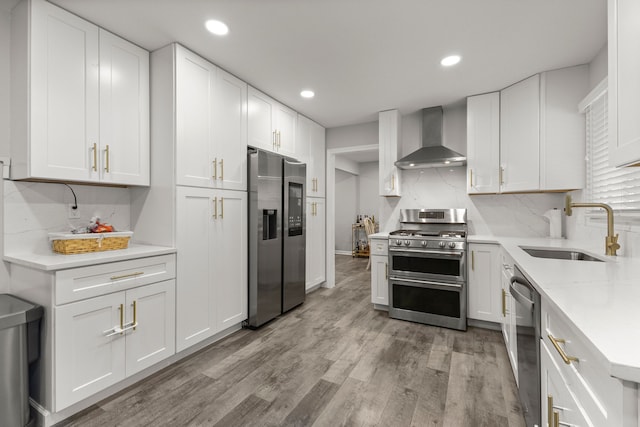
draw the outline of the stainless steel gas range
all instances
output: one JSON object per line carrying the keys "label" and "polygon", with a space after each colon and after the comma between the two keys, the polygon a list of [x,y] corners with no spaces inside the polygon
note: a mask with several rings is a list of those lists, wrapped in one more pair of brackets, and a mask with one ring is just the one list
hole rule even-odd
{"label": "stainless steel gas range", "polygon": [[401,229],[389,234],[389,317],[466,331],[467,292],[466,241],[467,234],[466,209],[408,209],[400,211]]}

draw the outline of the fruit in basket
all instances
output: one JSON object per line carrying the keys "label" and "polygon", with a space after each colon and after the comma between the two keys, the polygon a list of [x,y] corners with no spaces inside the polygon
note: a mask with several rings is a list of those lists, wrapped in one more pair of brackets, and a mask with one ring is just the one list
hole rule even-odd
{"label": "fruit in basket", "polygon": [[92,217],[89,225],[88,230],[93,233],[98,233],[113,232],[115,231],[113,226],[105,223],[101,223],[99,218],[97,217]]}

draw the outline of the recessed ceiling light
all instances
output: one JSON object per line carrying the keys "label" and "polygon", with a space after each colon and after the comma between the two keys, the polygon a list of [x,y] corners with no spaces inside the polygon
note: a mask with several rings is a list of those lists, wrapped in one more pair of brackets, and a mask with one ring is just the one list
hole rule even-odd
{"label": "recessed ceiling light", "polygon": [[315,94],[312,90],[303,90],[300,92],[300,96],[304,98],[312,98],[316,95]]}
{"label": "recessed ceiling light", "polygon": [[224,23],[218,20],[215,20],[211,19],[213,20],[208,20],[205,22],[205,26],[209,32],[214,33],[212,34],[223,36],[221,35],[226,35],[229,31],[229,30],[228,26]]}
{"label": "recessed ceiling light", "polygon": [[441,65],[446,66],[451,66],[456,64],[460,62],[461,58],[459,55],[452,55],[446,57],[441,60]]}

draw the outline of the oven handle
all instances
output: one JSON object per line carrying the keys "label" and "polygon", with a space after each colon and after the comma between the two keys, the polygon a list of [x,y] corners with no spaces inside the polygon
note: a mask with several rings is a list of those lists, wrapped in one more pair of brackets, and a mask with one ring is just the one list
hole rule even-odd
{"label": "oven handle", "polygon": [[435,286],[445,288],[454,288],[460,290],[462,289],[463,285],[459,283],[449,283],[437,282],[425,281],[396,277],[390,276],[390,282],[400,283],[404,282],[430,286]]}
{"label": "oven handle", "polygon": [[406,249],[404,248],[400,249],[396,249],[390,248],[388,252],[395,254],[407,253],[412,254],[420,254],[437,255],[443,257],[452,257],[461,258],[464,256],[464,252],[454,252],[442,251],[416,250]]}
{"label": "oven handle", "polygon": [[523,284],[518,281],[517,277],[513,276],[510,280],[509,290],[514,299],[524,306],[529,311],[533,311],[534,302],[529,299],[524,295],[515,289],[514,283]]}

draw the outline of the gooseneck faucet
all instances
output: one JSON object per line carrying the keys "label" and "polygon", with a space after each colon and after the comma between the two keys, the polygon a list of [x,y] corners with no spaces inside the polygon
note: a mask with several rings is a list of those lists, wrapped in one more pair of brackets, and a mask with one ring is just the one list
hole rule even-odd
{"label": "gooseneck faucet", "polygon": [[571,195],[566,195],[565,202],[565,213],[568,217],[572,215],[572,208],[581,207],[596,207],[605,209],[607,216],[607,234],[605,242],[605,254],[615,256],[618,254],[616,253],[620,246],[617,242],[618,238],[618,234],[614,234],[614,221],[613,210],[608,204],[602,203],[572,203]]}

